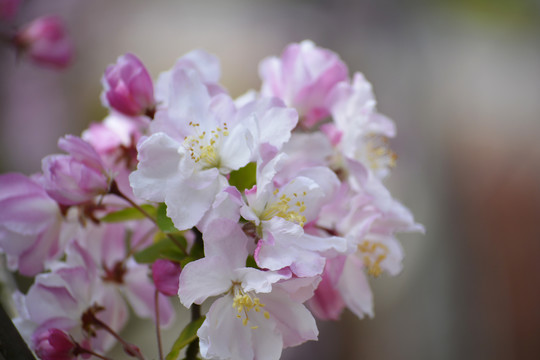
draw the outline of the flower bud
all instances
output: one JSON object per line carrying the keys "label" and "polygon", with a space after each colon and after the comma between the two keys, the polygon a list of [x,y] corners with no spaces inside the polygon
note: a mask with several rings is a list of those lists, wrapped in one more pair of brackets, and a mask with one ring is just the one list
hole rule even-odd
{"label": "flower bud", "polygon": [[179,286],[179,278],[181,271],[181,266],[177,263],[169,260],[161,259],[157,259],[152,266],[152,276],[157,290],[163,294],[169,296],[177,295]]}
{"label": "flower bud", "polygon": [[102,82],[104,87],[104,91],[102,99],[106,105],[121,113],[129,116],[148,115],[152,117],[155,110],[155,105],[153,85],[152,80],[148,72],[140,60],[132,54],[128,53],[118,58],[117,63],[109,66],[106,70]]}
{"label": "flower bud", "polygon": [[17,12],[19,8],[21,0],[0,0],[0,19],[5,20],[9,20],[13,19]]}
{"label": "flower bud", "polygon": [[66,333],[56,328],[52,328],[40,333],[34,337],[35,352],[40,359],[45,360],[66,360],[75,359],[74,351],[77,346]]}
{"label": "flower bud", "polygon": [[73,47],[67,36],[62,20],[55,16],[44,16],[34,20],[15,35],[14,42],[18,49],[27,54],[36,63],[57,68],[66,68],[70,63],[73,56]]}

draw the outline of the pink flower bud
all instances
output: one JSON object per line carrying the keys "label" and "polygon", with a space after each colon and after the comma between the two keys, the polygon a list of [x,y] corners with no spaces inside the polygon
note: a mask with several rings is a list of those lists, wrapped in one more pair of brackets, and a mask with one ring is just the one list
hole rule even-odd
{"label": "pink flower bud", "polygon": [[43,186],[49,195],[58,202],[65,205],[73,205],[87,202],[97,195],[104,194],[108,192],[109,181],[103,164],[99,156],[92,146],[83,140],[75,136],[70,135],[60,139],[58,144],[60,148],[68,152],[70,155],[51,155],[46,157],[42,160],[43,180]]}
{"label": "pink flower bud", "polygon": [[66,333],[56,328],[51,328],[34,336],[35,351],[38,357],[43,360],[66,360],[75,359],[74,351],[77,346]]}
{"label": "pink flower bud", "polygon": [[102,99],[106,105],[128,116],[135,116],[147,114],[152,117],[155,110],[155,105],[153,85],[152,80],[148,72],[140,60],[132,54],[128,53],[118,58],[117,63],[109,66],[106,70],[102,82],[104,87],[104,91]]}
{"label": "pink flower bud", "polygon": [[152,276],[156,287],[158,291],[165,295],[170,296],[177,295],[179,286],[179,278],[181,271],[181,266],[177,263],[169,260],[161,259],[157,259],[152,266]]}
{"label": "pink flower bud", "polygon": [[7,20],[11,20],[16,14],[19,8],[21,0],[0,0],[0,19]]}
{"label": "pink flower bud", "polygon": [[34,20],[15,35],[14,41],[16,46],[22,51],[28,54],[32,60],[41,65],[46,65],[57,68],[66,68],[70,63],[73,56],[73,48],[71,43],[67,36],[62,20],[55,16],[44,16]]}

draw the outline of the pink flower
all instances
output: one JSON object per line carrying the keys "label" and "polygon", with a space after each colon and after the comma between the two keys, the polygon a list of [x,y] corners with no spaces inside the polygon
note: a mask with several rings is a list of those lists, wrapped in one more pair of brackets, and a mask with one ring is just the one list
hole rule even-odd
{"label": "pink flower", "polygon": [[395,164],[397,155],[389,148],[387,139],[395,136],[396,132],[395,124],[392,120],[377,112],[376,103],[371,84],[360,73],[356,73],[351,83],[345,81],[336,85],[328,97],[327,102],[334,122],[322,125],[321,129],[328,137],[338,152],[346,157],[360,162],[375,175],[379,178],[384,178]]}
{"label": "pink flower", "polygon": [[238,224],[227,220],[216,220],[204,234],[205,258],[187,264],[180,276],[179,300],[188,308],[194,303],[202,304],[208,297],[222,295],[211,306],[202,325],[197,334],[200,339],[201,354],[203,358],[248,360],[255,359],[279,359],[282,348],[297,345],[309,340],[315,340],[318,333],[314,319],[302,303],[312,295],[312,290],[318,282],[319,278],[301,279],[290,279],[291,273],[287,269],[277,272],[246,268],[248,239]]}
{"label": "pink flower", "polygon": [[65,332],[55,328],[45,330],[45,331],[34,335],[34,349],[38,357],[43,360],[68,360],[75,359],[74,351],[77,346]]}
{"label": "pink flower", "polygon": [[288,105],[296,108],[304,125],[310,127],[330,114],[325,104],[325,99],[334,86],[339,82],[347,79],[348,68],[341,60],[338,55],[328,50],[317,47],[313,42],[307,40],[298,44],[294,43],[287,46],[280,58],[273,57],[263,60],[259,67],[259,72],[263,82],[261,90],[262,95],[279,97]]}
{"label": "pink flower", "polygon": [[73,56],[73,50],[72,45],[67,36],[62,20],[55,16],[44,16],[34,20],[16,34],[14,40],[17,47],[21,50],[29,55],[32,60],[39,64],[59,68],[66,68],[70,63]]}
{"label": "pink flower", "polygon": [[152,266],[152,277],[155,285],[158,291],[165,295],[170,296],[177,295],[179,286],[179,277],[181,272],[181,268],[180,264],[169,260],[163,259],[157,259]]}
{"label": "pink flower", "polygon": [[177,60],[174,66],[170,70],[160,73],[156,82],[155,96],[161,107],[168,107],[169,103],[170,93],[174,78],[174,74],[179,71],[190,70],[196,72],[207,88],[208,93],[212,96],[222,93],[226,93],[226,90],[219,85],[219,81],[221,74],[219,59],[215,56],[200,49],[196,49],[184,55]]}
{"label": "pink flower", "polygon": [[276,165],[283,156],[281,154],[263,166],[259,165],[257,172],[257,184],[253,189],[245,191],[246,201],[240,211],[243,218],[253,223],[255,227],[258,239],[254,257],[258,265],[262,268],[276,270],[289,267],[294,274],[301,277],[308,277],[317,275],[322,273],[325,262],[324,252],[337,251],[342,252],[346,250],[346,240],[337,236],[321,237],[312,235],[305,232],[303,226],[315,220],[323,204],[331,198],[339,183],[337,177],[330,169],[323,167],[316,167],[303,170],[300,175],[278,188],[273,180],[277,170]]}
{"label": "pink flower", "polygon": [[43,185],[49,195],[60,203],[66,205],[73,205],[83,203],[89,201],[99,194],[107,194],[109,186],[109,180],[100,157],[92,146],[83,140],[75,136],[69,135],[59,140],[58,146],[69,153],[69,155],[49,155],[42,160],[43,180]]}
{"label": "pink flower", "polygon": [[6,20],[10,20],[13,19],[17,12],[19,8],[21,0],[0,0],[0,19]]}
{"label": "pink flower", "polygon": [[253,151],[251,131],[255,122],[254,116],[237,111],[231,98],[224,93],[211,97],[200,77],[194,70],[179,69],[173,73],[170,104],[168,108],[158,111],[150,127],[152,131],[159,131],[138,144],[138,169],[130,175],[130,183],[136,196],[149,201],[165,202],[167,206],[167,214],[179,230],[189,229],[197,224],[211,207],[217,195],[228,185],[226,176],[232,171],[243,167],[250,161]]}
{"label": "pink flower", "polygon": [[152,118],[155,111],[155,105],[153,85],[151,77],[143,64],[135,55],[128,53],[118,58],[117,63],[109,66],[106,70],[102,80],[104,91],[102,99],[106,105],[119,112],[129,116],[149,115]]}
{"label": "pink flower", "polygon": [[62,218],[58,204],[48,196],[44,189],[37,183],[31,179],[21,174],[12,173],[0,175],[0,249],[7,254],[9,265],[12,270],[18,269],[24,275],[33,276],[43,269],[45,262],[58,257],[63,249],[60,233]]}

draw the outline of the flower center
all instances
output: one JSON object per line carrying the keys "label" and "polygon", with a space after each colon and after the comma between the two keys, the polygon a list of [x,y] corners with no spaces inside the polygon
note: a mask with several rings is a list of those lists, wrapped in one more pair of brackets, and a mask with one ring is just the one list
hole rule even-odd
{"label": "flower center", "polygon": [[[233,287],[232,291],[233,297],[233,302],[232,307],[236,309],[238,313],[236,318],[242,319],[242,325],[247,326],[249,319],[249,312],[252,310],[258,313],[262,311],[261,309],[265,307],[265,304],[261,303],[259,298],[252,295],[244,292],[239,283],[233,283]],[[270,315],[268,311],[264,311],[263,314],[264,318],[269,319]],[[254,329],[258,328],[258,326],[253,326],[250,328]]]}
{"label": "flower center", "polygon": [[363,259],[364,263],[367,268],[368,274],[377,277],[383,272],[380,265],[387,257],[389,250],[387,246],[381,243],[367,240],[362,243],[358,245],[358,249],[363,255],[364,253]]}
{"label": "flower center", "polygon": [[366,164],[373,170],[377,170],[387,168],[391,168],[395,167],[397,159],[397,154],[392,151],[389,147],[388,139],[384,136],[372,135],[368,135],[365,140],[366,140],[363,148],[364,158],[366,160]]}
{"label": "flower center", "polygon": [[185,137],[184,142],[184,146],[188,151],[192,160],[196,163],[200,164],[202,169],[219,168],[220,164],[220,158],[217,149],[223,138],[229,135],[227,123],[223,123],[223,127],[219,127],[209,132],[199,130],[201,124],[190,122],[189,125],[194,128],[195,134]]}
{"label": "flower center", "polygon": [[[280,189],[275,189],[273,193],[276,199],[276,201],[267,204],[259,218],[262,220],[269,220],[276,216],[280,217],[288,221],[294,222],[303,227],[306,221],[306,217],[302,214],[306,208],[304,201],[299,197],[297,193],[293,193],[292,195],[283,194],[279,196]],[[302,197],[306,195],[305,190],[301,195]]]}

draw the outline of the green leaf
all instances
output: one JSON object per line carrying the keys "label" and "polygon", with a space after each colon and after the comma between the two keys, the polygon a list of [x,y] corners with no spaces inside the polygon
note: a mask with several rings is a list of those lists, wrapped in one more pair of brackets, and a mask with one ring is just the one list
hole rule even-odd
{"label": "green leaf", "polygon": [[250,267],[252,268],[259,269],[253,256],[251,255],[249,255],[246,260],[246,267]]}
{"label": "green leaf", "polygon": [[166,357],[166,360],[177,360],[181,349],[188,345],[190,343],[197,338],[197,331],[204,321],[206,316],[203,316],[188,324],[181,333],[173,345],[172,349]]}
{"label": "green leaf", "polygon": [[229,184],[236,187],[240,192],[242,192],[247,189],[251,189],[256,183],[256,163],[252,162],[243,167],[230,173]]}
{"label": "green leaf", "polygon": [[[178,246],[169,238],[162,233],[161,234],[162,238],[153,244],[142,250],[134,255],[135,260],[139,263],[152,263],[159,258],[163,258],[179,262],[181,263],[186,256]],[[187,246],[185,238],[178,234],[173,234],[174,238],[185,248]]]}
{"label": "green leaf", "polygon": [[160,203],[157,209],[157,218],[156,218],[158,226],[160,230],[167,233],[176,232],[178,231],[175,227],[172,221],[167,215],[167,207],[165,203]]}
{"label": "green leaf", "polygon": [[[99,220],[101,221],[111,223],[142,219],[146,217],[137,209],[133,207],[129,207],[131,208],[126,208],[118,211],[112,212],[106,215]],[[149,204],[144,204],[140,206],[148,213],[152,216],[155,216],[156,212],[156,208]]]}

